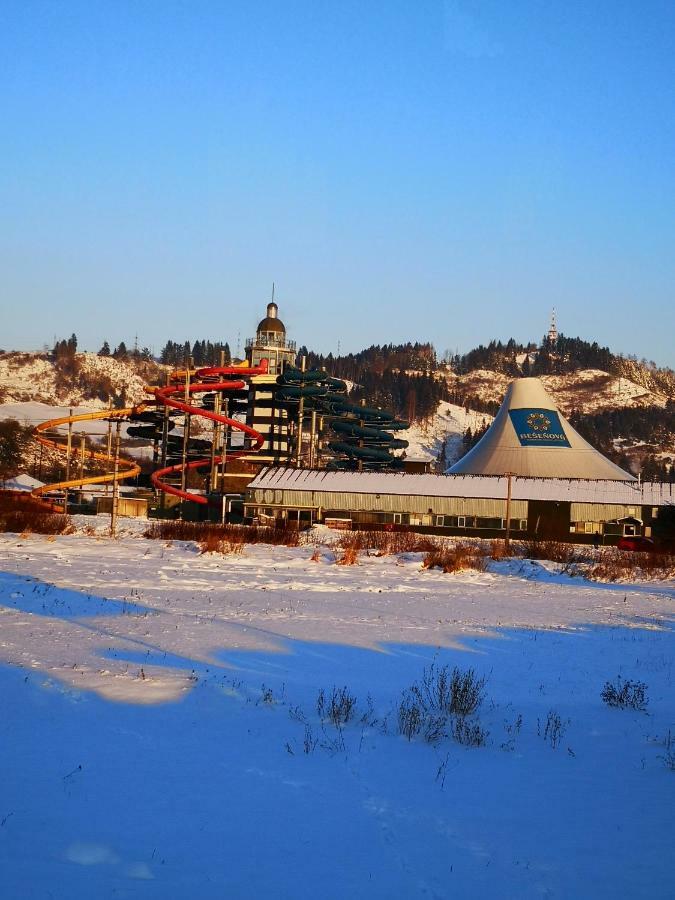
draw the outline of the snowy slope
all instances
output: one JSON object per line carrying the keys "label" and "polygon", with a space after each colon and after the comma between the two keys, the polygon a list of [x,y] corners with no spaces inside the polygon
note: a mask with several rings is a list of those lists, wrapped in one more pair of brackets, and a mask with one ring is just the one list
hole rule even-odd
{"label": "snowy slope", "polygon": [[124,397],[126,402],[133,404],[141,402],[147,395],[144,389],[147,382],[145,374],[153,375],[167,367],[123,361],[90,353],[78,353],[75,357],[78,375],[59,381],[59,371],[47,354],[7,353],[0,355],[0,401],[4,403],[36,401],[47,405],[80,406],[85,404],[91,408],[98,409],[107,406],[107,395],[117,398]]}
{"label": "snowy slope", "polygon": [[[600,370],[588,369],[565,375],[542,375],[541,380],[563,413],[567,416],[573,409],[582,409],[588,413],[629,406],[665,406],[667,398],[664,394],[650,390],[624,377],[611,375]],[[476,370],[464,375],[456,375],[449,371],[446,376],[450,389],[459,390],[469,395],[475,395],[483,401],[501,403],[512,378],[504,374],[486,370]]]}
{"label": "snowy slope", "polygon": [[410,443],[405,455],[411,459],[437,460],[440,454],[443,440],[447,439],[446,450],[447,466],[452,465],[462,454],[462,437],[469,427],[473,432],[492,422],[493,417],[486,413],[482,413],[442,401],[439,404],[435,416],[425,424],[416,424],[406,430],[397,433],[396,437],[401,437]]}
{"label": "snowy slope", "polygon": [[[673,897],[672,815],[675,775],[665,766],[667,729],[675,730],[673,678],[675,586],[672,582],[615,586],[572,579],[547,564],[500,562],[487,572],[452,576],[422,569],[419,554],[387,558],[362,557],[359,567],[338,567],[329,548],[247,548],[240,556],[199,555],[192,545],[75,535],[53,539],[0,535],[0,684],[6,740],[1,742],[0,863],[3,896],[88,900],[92,897],[198,898],[553,898]],[[484,747],[465,747],[446,734],[433,744],[399,735],[396,712],[402,692],[432,663],[473,669],[487,679],[478,721],[487,733]],[[604,683],[620,674],[647,683],[648,711],[610,709],[599,699]],[[340,729],[318,715],[317,696],[346,685],[357,701],[357,713]]]}

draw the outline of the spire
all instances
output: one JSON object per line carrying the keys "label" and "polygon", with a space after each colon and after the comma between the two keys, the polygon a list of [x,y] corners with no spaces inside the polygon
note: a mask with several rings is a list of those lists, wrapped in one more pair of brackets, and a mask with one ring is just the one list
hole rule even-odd
{"label": "spire", "polygon": [[553,345],[557,344],[558,337],[558,333],[556,323],[556,312],[554,307],[551,314],[551,321],[547,336],[549,343]]}

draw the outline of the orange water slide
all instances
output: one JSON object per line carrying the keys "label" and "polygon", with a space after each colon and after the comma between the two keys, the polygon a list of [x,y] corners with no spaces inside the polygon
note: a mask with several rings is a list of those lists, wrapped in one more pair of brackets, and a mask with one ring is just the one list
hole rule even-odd
{"label": "orange water slide", "polygon": [[[248,448],[228,452],[228,458],[234,458],[260,450],[264,442],[264,436],[254,429],[234,419],[212,411],[191,405],[184,400],[177,399],[177,395],[185,397],[186,389],[185,379],[191,374],[182,371],[173,373],[173,378],[184,383],[153,389],[157,404],[171,407],[190,415],[198,415],[240,431],[253,439],[253,445]],[[225,367],[211,367],[199,369],[194,374],[201,380],[187,384],[187,393],[191,394],[218,391],[231,391],[244,389],[248,384],[241,378],[267,374],[268,368],[267,360],[262,360],[261,365],[254,367],[231,366]],[[167,476],[222,463],[223,456],[216,456],[213,460],[209,457],[163,468],[155,472],[151,477],[153,485],[160,490],[190,501],[206,505],[210,502],[206,497],[180,488],[163,480]],[[235,380],[221,380],[227,378]]]}
{"label": "orange water slide", "polygon": [[[112,410],[108,409],[70,416],[58,417],[41,423],[34,428],[33,436],[41,445],[65,454],[69,453],[67,446],[63,441],[63,436],[45,435],[44,433],[60,426],[78,422],[101,420],[119,420],[127,418],[130,414],[142,411],[147,403],[134,407]],[[55,491],[81,487],[85,485],[106,484],[134,477],[140,473],[140,468],[135,461],[119,456],[118,461],[118,472],[102,473],[94,476],[80,477],[41,486],[31,492],[34,497],[41,498],[45,494]],[[106,453],[85,448],[85,458],[110,464],[111,460]],[[71,449],[71,456],[80,455],[80,450]],[[55,509],[58,504],[51,504]],[[50,502],[45,498],[42,502]]]}

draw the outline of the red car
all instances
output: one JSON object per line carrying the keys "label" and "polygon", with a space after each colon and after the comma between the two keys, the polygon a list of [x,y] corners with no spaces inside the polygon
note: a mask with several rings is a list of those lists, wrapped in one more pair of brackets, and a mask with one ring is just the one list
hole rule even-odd
{"label": "red car", "polygon": [[620,538],[616,546],[620,550],[627,551],[650,552],[655,552],[655,545],[653,540],[649,538],[641,536],[625,536]]}

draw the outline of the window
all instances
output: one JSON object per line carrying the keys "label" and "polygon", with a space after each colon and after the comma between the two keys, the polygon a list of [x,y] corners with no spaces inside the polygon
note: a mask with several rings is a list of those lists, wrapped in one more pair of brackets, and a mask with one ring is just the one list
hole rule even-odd
{"label": "window", "polygon": [[400,513],[395,513],[394,512],[393,517],[394,524],[401,524],[402,522],[402,514]]}
{"label": "window", "polygon": [[586,534],[592,534],[594,530],[594,523],[590,522],[585,522],[584,525],[584,530]]}
{"label": "window", "polygon": [[438,514],[435,518],[435,522],[436,526],[441,527],[445,526],[444,525],[444,516]]}
{"label": "window", "polygon": [[458,516],[457,521],[457,527],[463,528],[466,527],[466,518],[463,516]]}
{"label": "window", "polygon": [[522,531],[527,531],[527,520],[522,518],[519,522],[519,530]]}

